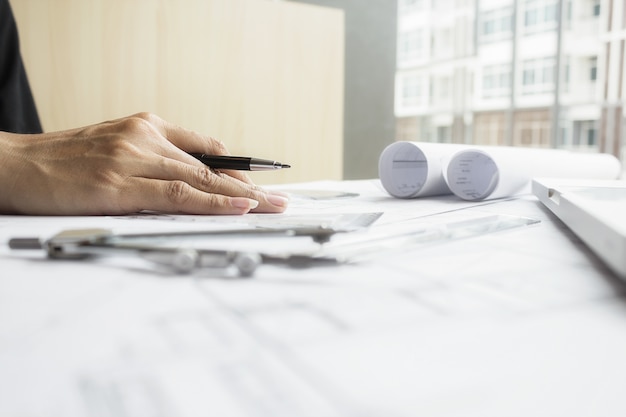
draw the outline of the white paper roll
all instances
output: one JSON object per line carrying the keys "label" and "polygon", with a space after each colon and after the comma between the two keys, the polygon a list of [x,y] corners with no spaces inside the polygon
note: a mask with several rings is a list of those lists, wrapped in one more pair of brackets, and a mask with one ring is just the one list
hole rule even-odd
{"label": "white paper roll", "polygon": [[621,162],[611,154],[585,153],[553,149],[506,147],[476,147],[476,148],[460,150],[452,155],[446,163],[445,176],[448,187],[457,196],[466,200],[480,200],[490,198],[499,198],[529,192],[532,178],[543,177],[575,179],[617,179],[621,173]]}
{"label": "white paper roll", "polygon": [[379,157],[379,177],[384,188],[390,195],[400,198],[411,198],[447,194],[451,194],[443,175],[443,160],[452,156],[455,152],[468,147],[464,145],[418,142],[410,142],[403,141],[393,143],[385,148]]}

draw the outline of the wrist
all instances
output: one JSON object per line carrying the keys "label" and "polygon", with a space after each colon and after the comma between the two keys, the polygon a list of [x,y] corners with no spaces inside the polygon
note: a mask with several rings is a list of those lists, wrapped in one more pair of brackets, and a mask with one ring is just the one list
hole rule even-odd
{"label": "wrist", "polygon": [[14,203],[18,193],[19,182],[26,165],[28,152],[27,148],[28,142],[27,137],[29,135],[0,132],[0,214],[19,213],[18,206]]}

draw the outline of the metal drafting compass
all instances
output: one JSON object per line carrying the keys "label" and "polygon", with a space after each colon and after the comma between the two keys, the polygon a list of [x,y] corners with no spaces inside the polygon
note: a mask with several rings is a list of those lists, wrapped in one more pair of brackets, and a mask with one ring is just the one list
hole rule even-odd
{"label": "metal drafting compass", "polygon": [[274,264],[295,267],[304,267],[333,264],[338,264],[338,260],[332,257],[318,255],[298,254],[272,255],[261,252],[211,249],[199,249],[178,245],[167,245],[168,239],[234,236],[240,237],[259,236],[307,236],[321,244],[328,242],[333,235],[343,231],[321,226],[320,227],[264,228],[217,230],[201,231],[179,231],[155,233],[117,234],[108,229],[87,229],[65,230],[46,240],[35,238],[14,238],[9,241],[9,248],[14,249],[44,249],[48,257],[54,259],[86,259],[101,256],[112,256],[125,255],[136,256],[179,273],[189,273],[195,270],[206,268],[221,269],[235,268],[239,277],[251,277],[260,264]]}

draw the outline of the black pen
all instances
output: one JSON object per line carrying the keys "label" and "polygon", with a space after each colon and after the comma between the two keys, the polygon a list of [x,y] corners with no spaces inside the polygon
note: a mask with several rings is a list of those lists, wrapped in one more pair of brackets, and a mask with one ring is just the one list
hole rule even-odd
{"label": "black pen", "polygon": [[281,169],[286,168],[290,168],[290,165],[270,160],[248,157],[217,155],[212,155],[196,153],[191,153],[189,154],[213,169],[247,170],[252,171],[261,171]]}

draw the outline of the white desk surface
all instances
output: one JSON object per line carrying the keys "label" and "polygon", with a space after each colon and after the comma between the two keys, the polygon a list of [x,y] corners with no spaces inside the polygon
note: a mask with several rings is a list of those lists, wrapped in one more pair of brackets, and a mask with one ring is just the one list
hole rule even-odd
{"label": "white desk surface", "polygon": [[[388,196],[376,181],[300,183],[280,188],[346,190],[361,196],[316,201],[294,196],[291,207],[282,219],[310,215],[381,211],[385,213],[370,229],[401,225],[408,230],[420,224],[493,215],[524,216],[541,222],[463,239],[454,239],[368,254],[361,263],[304,270],[262,265],[251,279],[220,278],[218,271],[181,275],[149,269],[146,265],[106,260],[91,262],[47,260],[42,252],[11,252],[5,242],[16,236],[49,236],[66,227],[114,227],[119,230],[189,229],[230,218],[182,216],[152,216],[65,218],[0,216],[0,416],[41,417],[200,416],[241,417],[494,416],[626,416],[626,303],[623,285],[532,196],[471,205],[449,196],[419,200],[397,200]],[[275,221],[279,216],[243,216],[249,222]],[[257,239],[254,244],[266,249],[270,244]]]}

